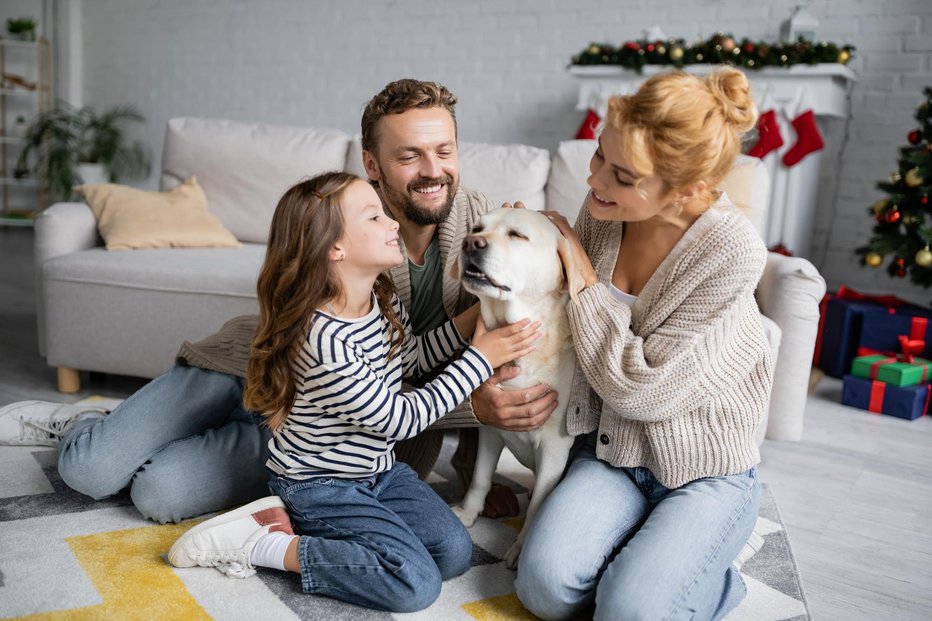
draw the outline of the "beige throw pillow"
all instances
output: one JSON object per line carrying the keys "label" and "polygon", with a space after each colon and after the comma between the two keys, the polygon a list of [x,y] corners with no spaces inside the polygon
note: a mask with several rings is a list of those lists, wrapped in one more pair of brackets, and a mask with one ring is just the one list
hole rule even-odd
{"label": "beige throw pillow", "polygon": [[238,247],[240,243],[207,208],[207,198],[193,175],[177,187],[165,192],[147,191],[116,184],[80,185],[74,190],[85,198],[97,221],[99,232],[109,250],[178,247]]}

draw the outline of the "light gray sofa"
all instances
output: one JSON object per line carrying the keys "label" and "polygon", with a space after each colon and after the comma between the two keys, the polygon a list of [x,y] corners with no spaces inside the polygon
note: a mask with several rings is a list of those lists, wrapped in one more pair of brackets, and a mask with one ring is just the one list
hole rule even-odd
{"label": "light gray sofa", "polygon": [[[281,192],[301,178],[329,170],[346,170],[364,176],[359,139],[336,130],[292,127],[179,117],[168,122],[162,160],[161,188],[170,188],[195,174],[208,199],[208,208],[243,243],[240,248],[105,251],[92,213],[84,203],[57,203],[36,218],[37,308],[40,352],[59,373],[59,390],[78,390],[78,370],[153,377],[169,369],[181,340],[205,338],[233,315],[257,312],[255,281],[264,256],[264,244],[273,211]],[[798,440],[801,434],[810,365],[818,320],[818,304],[825,290],[824,281],[809,261],[771,253],[757,296],[777,360],[769,420],[762,428],[771,439]],[[495,202],[523,200],[529,208],[557,210],[574,220],[587,190],[588,161],[594,149],[593,141],[567,141],[552,156],[547,150],[521,145],[491,145],[461,142],[459,146],[461,184],[481,190]],[[758,159],[741,159],[722,188],[759,224],[766,214],[767,176]]]}

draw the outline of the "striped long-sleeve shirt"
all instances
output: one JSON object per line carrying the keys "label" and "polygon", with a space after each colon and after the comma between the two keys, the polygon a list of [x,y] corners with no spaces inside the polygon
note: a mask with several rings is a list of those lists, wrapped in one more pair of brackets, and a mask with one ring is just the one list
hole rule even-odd
{"label": "striped long-sleeve shirt", "polygon": [[321,477],[361,478],[389,470],[394,464],[394,443],[413,437],[467,398],[494,371],[479,350],[469,346],[432,381],[419,390],[401,393],[402,381],[430,371],[468,345],[459,335],[452,321],[419,337],[413,336],[405,309],[396,296],[392,305],[405,326],[405,341],[394,358],[389,359],[393,329],[374,301],[372,311],[360,319],[345,320],[318,311],[297,359],[294,374],[298,389],[295,402],[286,421],[270,442],[271,456],[266,464],[274,473],[294,479]]}

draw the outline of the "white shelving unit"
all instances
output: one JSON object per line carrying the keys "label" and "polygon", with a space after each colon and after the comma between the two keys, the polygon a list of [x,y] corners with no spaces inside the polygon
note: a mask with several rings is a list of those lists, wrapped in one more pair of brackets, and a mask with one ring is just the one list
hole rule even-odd
{"label": "white shelving unit", "polygon": [[31,173],[16,170],[16,163],[24,143],[23,132],[27,123],[37,114],[52,109],[52,59],[50,45],[45,36],[31,42],[0,37],[0,226],[32,226],[34,214],[45,208],[45,197]]}

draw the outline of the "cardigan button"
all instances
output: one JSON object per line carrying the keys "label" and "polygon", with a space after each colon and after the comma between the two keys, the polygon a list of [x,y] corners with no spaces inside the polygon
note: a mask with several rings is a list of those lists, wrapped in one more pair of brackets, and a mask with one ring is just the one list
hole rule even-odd
{"label": "cardigan button", "polygon": [[609,444],[610,440],[609,435],[602,433],[599,438],[601,444],[605,445]]}

